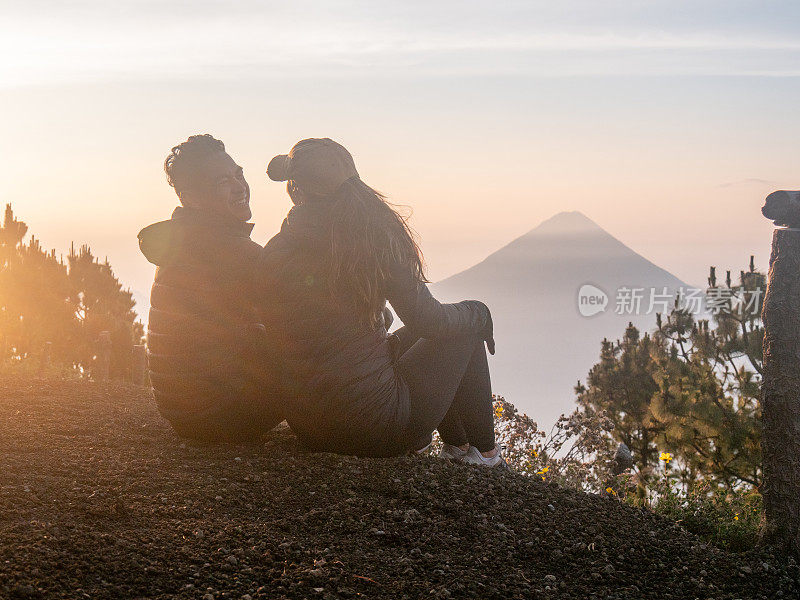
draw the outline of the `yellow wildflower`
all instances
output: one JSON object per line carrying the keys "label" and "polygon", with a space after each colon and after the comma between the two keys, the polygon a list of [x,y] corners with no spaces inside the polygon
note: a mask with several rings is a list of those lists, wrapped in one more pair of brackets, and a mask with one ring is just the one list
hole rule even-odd
{"label": "yellow wildflower", "polygon": [[659,459],[664,462],[668,464],[672,459],[673,458],[671,453],[667,452],[661,452],[660,455]]}
{"label": "yellow wildflower", "polygon": [[739,516],[737,512],[734,517],[734,520],[738,521],[739,520]]}
{"label": "yellow wildflower", "polygon": [[610,495],[615,496],[617,495],[613,488],[611,487],[607,487],[605,491]]}

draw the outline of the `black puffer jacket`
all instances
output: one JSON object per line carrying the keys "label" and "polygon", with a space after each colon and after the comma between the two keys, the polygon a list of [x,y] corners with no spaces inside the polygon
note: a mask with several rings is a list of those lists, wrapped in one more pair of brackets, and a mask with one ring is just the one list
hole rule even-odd
{"label": "black puffer jacket", "polygon": [[[287,418],[292,428],[306,444],[316,449],[354,454],[379,456],[395,454],[404,450],[404,433],[409,417],[409,390],[395,369],[391,342],[385,326],[370,328],[361,322],[347,299],[334,299],[325,280],[325,257],[330,250],[328,202],[307,202],[291,210],[277,235],[267,244],[262,265],[262,282],[268,282],[268,292],[262,305],[265,318],[283,351],[285,369],[292,374],[293,386],[287,406]],[[465,301],[454,304],[440,304],[410,270],[398,265],[384,291],[387,300],[413,335],[426,338],[444,338],[467,333],[491,335],[491,318],[488,308],[479,301]]]}
{"label": "black puffer jacket", "polygon": [[252,224],[236,222],[226,223],[189,209],[177,208],[171,219],[148,226],[139,233],[140,248],[149,261],[158,266],[152,290],[147,340],[149,372],[159,410],[181,435],[206,439],[241,439],[253,437],[281,421],[274,392],[270,390],[270,371],[267,357],[257,357],[258,317],[246,266],[259,258],[264,249],[250,239]]}

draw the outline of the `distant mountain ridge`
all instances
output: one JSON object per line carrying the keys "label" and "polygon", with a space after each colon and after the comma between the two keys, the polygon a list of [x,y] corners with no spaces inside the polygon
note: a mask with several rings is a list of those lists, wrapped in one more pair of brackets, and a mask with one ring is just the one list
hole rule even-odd
{"label": "distant mountain ridge", "polygon": [[[678,289],[689,287],[676,277],[629,248],[582,213],[574,211],[559,213],[492,254],[479,263],[432,286],[435,295],[443,301],[455,301],[468,298],[484,300],[489,306],[494,319],[497,354],[491,361],[493,389],[547,427],[561,414],[574,408],[573,388],[579,379],[584,381],[590,367],[597,361],[602,338],[619,339],[629,321],[648,331],[655,325],[655,312],[663,312],[663,302],[648,313],[651,291],[661,294],[664,290],[673,298]],[[609,300],[605,310],[592,317],[582,316],[578,309],[578,289],[587,284],[604,291]],[[643,290],[638,314],[629,314],[632,303],[623,303],[617,315],[617,292],[623,288]]]}

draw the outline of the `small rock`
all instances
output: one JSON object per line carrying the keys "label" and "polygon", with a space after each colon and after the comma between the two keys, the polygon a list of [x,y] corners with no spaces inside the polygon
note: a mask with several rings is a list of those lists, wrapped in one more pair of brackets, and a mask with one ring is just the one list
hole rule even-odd
{"label": "small rock", "polygon": [[547,507],[548,510],[552,512],[555,512],[555,508],[552,504],[548,504]]}
{"label": "small rock", "polygon": [[26,584],[18,584],[13,588],[13,592],[16,596],[24,598],[31,597],[35,594],[35,590],[32,585]]}
{"label": "small rock", "polygon": [[407,522],[412,521],[420,516],[419,510],[411,508],[413,509],[406,510],[403,514],[404,520]]}

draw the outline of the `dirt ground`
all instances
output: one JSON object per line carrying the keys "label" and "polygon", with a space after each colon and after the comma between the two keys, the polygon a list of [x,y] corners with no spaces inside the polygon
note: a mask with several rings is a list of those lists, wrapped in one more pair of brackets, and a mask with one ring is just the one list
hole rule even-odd
{"label": "dirt ground", "polygon": [[606,498],[580,494],[517,475],[446,463],[434,458],[362,459],[301,452],[285,428],[257,446],[194,447],[181,442],[159,416],[147,391],[83,382],[37,381],[0,377],[0,598],[320,598],[440,598],[719,599],[799,598],[799,566],[759,553],[734,555],[715,549],[653,514]]}

